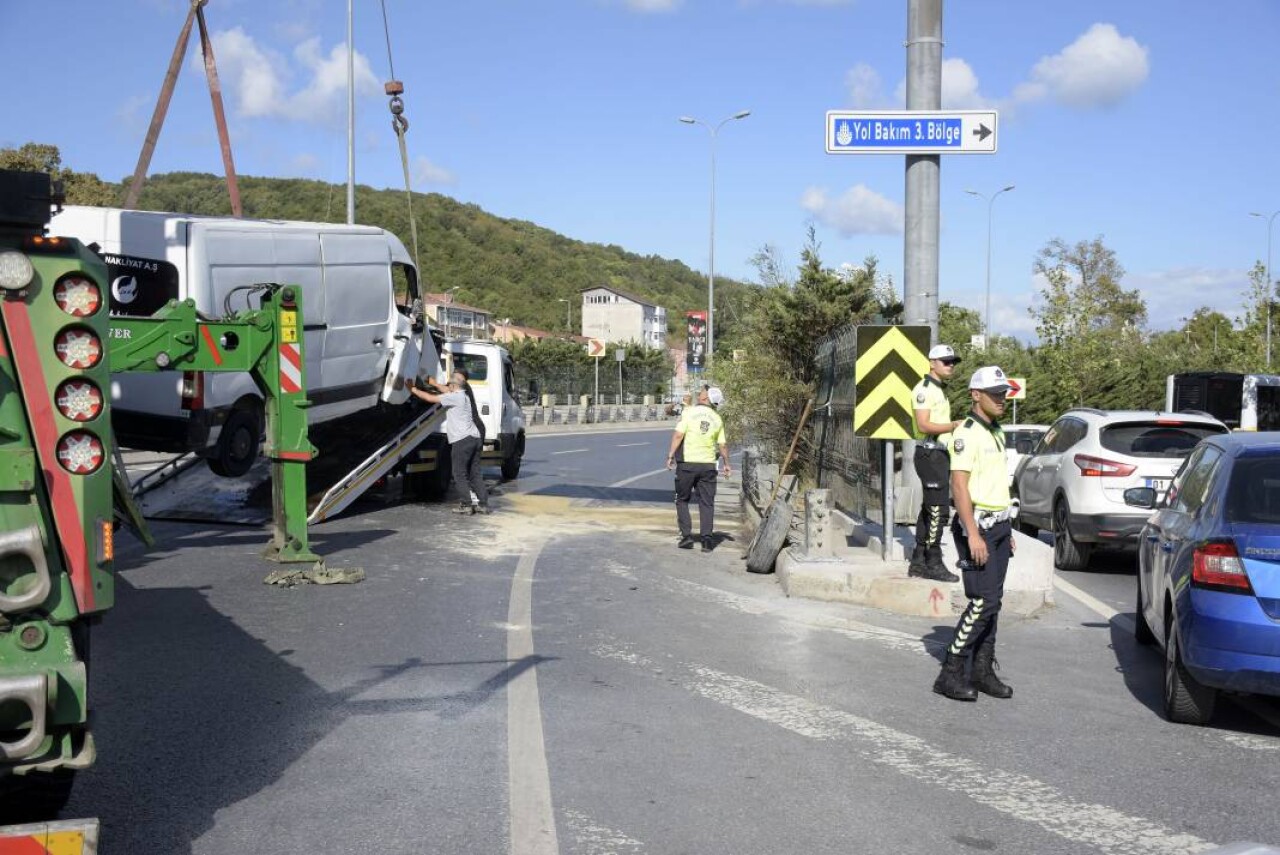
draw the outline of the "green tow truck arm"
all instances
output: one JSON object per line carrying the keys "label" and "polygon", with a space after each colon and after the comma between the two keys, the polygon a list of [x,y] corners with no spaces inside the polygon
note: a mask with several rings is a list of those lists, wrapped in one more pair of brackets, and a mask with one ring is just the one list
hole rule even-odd
{"label": "green tow truck arm", "polygon": [[225,320],[201,319],[192,300],[172,301],[152,317],[111,317],[107,350],[111,372],[144,372],[177,370],[211,372],[230,371],[250,373],[266,402],[267,432],[264,451],[272,466],[273,520],[272,540],[263,553],[268,559],[283,563],[312,563],[322,560],[308,547],[305,466],[317,453],[308,440],[307,409],[303,341],[301,333],[302,295],[299,287],[267,285],[260,310],[242,311]]}

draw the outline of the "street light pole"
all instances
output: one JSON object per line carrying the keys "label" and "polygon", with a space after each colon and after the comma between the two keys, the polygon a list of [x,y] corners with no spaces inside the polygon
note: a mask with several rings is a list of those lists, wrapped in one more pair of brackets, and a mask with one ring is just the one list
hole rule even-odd
{"label": "street light pole", "polygon": [[707,331],[707,351],[705,371],[712,364],[714,348],[714,302],[715,252],[716,163],[716,137],[721,127],[730,121],[743,119],[750,115],[750,110],[742,110],[720,121],[714,127],[694,117],[682,116],[679,121],[686,124],[698,124],[708,129],[710,136],[710,200],[708,302]]}
{"label": "street light pole", "polygon": [[985,310],[983,328],[983,348],[985,353],[990,344],[991,336],[990,326],[991,322],[991,251],[992,229],[992,209],[996,198],[1003,193],[1014,190],[1016,185],[1008,185],[990,196],[971,189],[966,189],[965,193],[983,198],[988,201],[987,245],[986,256]]}
{"label": "street light pole", "polygon": [[1267,259],[1265,272],[1266,278],[1266,336],[1265,340],[1266,366],[1269,371],[1271,364],[1271,350],[1272,329],[1271,306],[1273,299],[1273,283],[1270,275],[1272,236],[1272,225],[1280,210],[1276,210],[1268,216],[1261,213],[1251,212],[1251,216],[1267,219]]}

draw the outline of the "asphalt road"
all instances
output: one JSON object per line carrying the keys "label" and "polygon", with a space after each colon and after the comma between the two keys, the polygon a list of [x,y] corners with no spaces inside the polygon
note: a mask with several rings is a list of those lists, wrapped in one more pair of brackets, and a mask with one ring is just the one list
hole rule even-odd
{"label": "asphalt road", "polygon": [[1159,716],[1160,658],[1135,646],[1120,614],[1108,620],[1063,595],[1054,611],[1000,626],[1000,673],[1016,688],[1013,700],[955,704],[929,691],[950,624],[865,609],[786,599],[772,577],[744,573],[734,519],[719,520],[725,541],[709,556],[675,549],[663,430],[531,437],[521,479],[504,487],[491,517],[457,517],[444,505],[365,502],[313,531],[313,545],[334,566],[362,566],[368,579],[355,586],[264,587],[263,532],[257,528],[161,523],[161,548],[148,558],[124,544],[118,603],[95,634],[91,680],[100,760],[79,784],[68,814],[103,819],[103,853],[698,853],[1192,853],[1240,839],[1280,843],[1280,817],[1270,803],[1279,783],[1280,731],[1254,713],[1229,703],[1211,728],[1175,727]]}

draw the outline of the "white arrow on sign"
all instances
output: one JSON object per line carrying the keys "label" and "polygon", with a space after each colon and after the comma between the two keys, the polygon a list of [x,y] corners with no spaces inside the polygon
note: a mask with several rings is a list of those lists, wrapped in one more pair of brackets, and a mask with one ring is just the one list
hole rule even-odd
{"label": "white arrow on sign", "polygon": [[587,346],[587,350],[588,356],[598,358],[604,356],[606,349],[606,344],[603,340],[597,339],[589,339]]}
{"label": "white arrow on sign", "polygon": [[849,111],[833,110],[826,113],[826,152],[832,154],[991,154],[997,151],[998,114],[995,110],[926,111]]}

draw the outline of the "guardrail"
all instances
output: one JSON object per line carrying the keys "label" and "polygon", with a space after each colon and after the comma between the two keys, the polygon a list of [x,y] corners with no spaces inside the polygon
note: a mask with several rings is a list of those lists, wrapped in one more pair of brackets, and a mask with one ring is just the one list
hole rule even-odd
{"label": "guardrail", "polygon": [[555,406],[551,407],[535,406],[522,408],[527,425],[560,425],[631,422],[674,422],[678,417],[666,414],[665,406],[651,405],[603,405],[598,407],[594,406]]}

